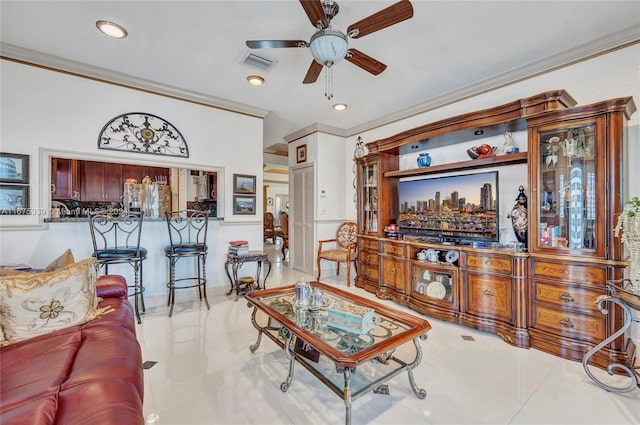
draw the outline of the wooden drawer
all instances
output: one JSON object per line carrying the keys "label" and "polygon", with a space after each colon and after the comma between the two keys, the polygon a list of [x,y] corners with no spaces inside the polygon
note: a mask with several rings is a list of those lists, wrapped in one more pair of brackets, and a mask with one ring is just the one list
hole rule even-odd
{"label": "wooden drawer", "polygon": [[534,301],[541,301],[551,303],[560,306],[579,309],[587,311],[596,315],[600,313],[595,302],[597,297],[604,294],[604,290],[602,291],[569,285],[547,283],[533,280],[533,289],[532,293]]}
{"label": "wooden drawer", "polygon": [[384,242],[382,252],[386,254],[389,254],[397,256],[404,256],[405,246],[403,245],[396,244],[392,243]]}
{"label": "wooden drawer", "polygon": [[371,280],[377,281],[379,277],[379,270],[377,265],[372,266],[372,265],[364,263],[361,263],[358,271],[358,275],[361,276],[365,277]]}
{"label": "wooden drawer", "polygon": [[469,253],[467,256],[467,268],[472,269],[495,273],[502,273],[511,275],[512,271],[512,262],[510,257],[494,256],[475,253]]}
{"label": "wooden drawer", "polygon": [[599,268],[594,266],[589,266],[566,263],[555,263],[532,260],[533,265],[531,266],[532,276],[542,276],[565,280],[569,280],[577,282],[583,282],[604,283],[606,280],[606,271],[604,267]]}
{"label": "wooden drawer", "polygon": [[553,308],[549,306],[533,303],[532,310],[531,327],[552,332],[559,335],[584,340],[589,340],[597,344],[606,338],[606,316],[602,314],[598,316],[594,316],[566,310],[561,310]]}
{"label": "wooden drawer", "polygon": [[364,238],[359,240],[359,245],[360,249],[365,250],[378,251],[378,242],[377,240],[365,239]]}
{"label": "wooden drawer", "polygon": [[497,319],[512,323],[513,319],[513,307],[512,282],[510,277],[500,277],[483,275],[472,273],[468,273],[467,282],[468,286],[467,291],[467,301],[466,312],[482,317],[488,317]]}
{"label": "wooden drawer", "polygon": [[360,251],[359,255],[361,264],[366,264],[371,266],[375,266],[377,269],[377,266],[379,262],[379,256],[377,252],[365,251]]}

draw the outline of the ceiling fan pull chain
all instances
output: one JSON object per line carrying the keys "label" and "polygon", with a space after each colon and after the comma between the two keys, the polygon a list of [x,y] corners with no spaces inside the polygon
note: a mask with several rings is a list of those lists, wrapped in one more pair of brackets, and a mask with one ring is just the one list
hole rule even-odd
{"label": "ceiling fan pull chain", "polygon": [[325,96],[327,100],[331,100],[333,97],[333,67],[329,66],[325,66]]}

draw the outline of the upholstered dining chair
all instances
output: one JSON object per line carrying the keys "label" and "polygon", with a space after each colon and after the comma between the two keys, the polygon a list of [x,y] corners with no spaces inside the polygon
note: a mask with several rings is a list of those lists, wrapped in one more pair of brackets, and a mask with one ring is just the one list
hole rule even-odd
{"label": "upholstered dining chair", "polygon": [[[345,263],[347,268],[346,275],[346,280],[347,286],[350,286],[350,281],[351,263],[353,263],[357,273],[356,256],[357,239],[356,235],[357,231],[357,226],[355,222],[345,222],[339,226],[336,232],[336,236],[334,239],[320,240],[317,255],[317,270],[318,268],[317,280],[320,281],[321,271],[321,260],[333,261],[337,263],[337,274],[340,275],[340,263]],[[326,247],[329,243],[330,247]]]}
{"label": "upholstered dining chair", "polygon": [[263,216],[263,239],[265,242],[269,239],[271,239],[272,243],[275,243],[275,234],[274,217],[271,212],[265,212]]}
{"label": "upholstered dining chair", "polygon": [[128,295],[134,297],[134,306],[137,322],[141,324],[139,305],[145,313],[143,275],[143,262],[147,257],[147,250],[140,245],[143,214],[141,212],[127,211],[117,214],[113,214],[106,211],[96,211],[88,214],[88,218],[94,250],[93,255],[96,259],[97,264],[104,269],[105,274],[109,273],[108,269],[109,265],[120,264],[128,264],[132,266],[134,271],[134,284],[128,287],[133,290]]}

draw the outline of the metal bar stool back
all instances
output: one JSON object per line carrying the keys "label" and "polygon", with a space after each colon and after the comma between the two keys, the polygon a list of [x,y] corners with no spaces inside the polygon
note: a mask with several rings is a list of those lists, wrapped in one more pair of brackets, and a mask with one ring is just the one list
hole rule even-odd
{"label": "metal bar stool back", "polygon": [[102,211],[87,214],[92,238],[94,252],[98,265],[104,268],[104,273],[109,274],[108,267],[113,264],[128,264],[132,266],[134,271],[134,284],[129,286],[132,290],[128,296],[134,296],[134,305],[136,317],[139,324],[141,323],[139,305],[144,313],[145,307],[143,294],[144,290],[143,279],[143,262],[147,257],[147,250],[140,246],[143,213],[139,212],[127,211],[118,214]]}
{"label": "metal bar stool back", "polygon": [[[172,316],[175,300],[175,289],[192,288],[197,287],[200,301],[204,299],[207,309],[211,309],[206,295],[206,261],[208,248],[206,242],[209,217],[209,212],[190,209],[184,209],[175,211],[165,212],[168,229],[170,244],[165,247],[165,255],[169,261],[170,280],[167,284],[168,292],[168,301],[166,305],[170,306],[169,317]],[[176,279],[176,263],[183,258],[192,258],[196,259],[197,275]]]}

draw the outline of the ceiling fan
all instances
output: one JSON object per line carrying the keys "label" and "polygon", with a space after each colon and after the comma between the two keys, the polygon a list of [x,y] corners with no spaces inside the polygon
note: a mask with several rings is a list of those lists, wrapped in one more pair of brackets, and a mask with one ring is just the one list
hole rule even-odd
{"label": "ceiling fan", "polygon": [[323,67],[327,67],[326,76],[327,89],[325,95],[329,100],[333,97],[331,88],[331,67],[344,59],[374,75],[378,75],[386,69],[386,65],[358,50],[348,47],[348,38],[359,38],[413,17],[413,8],[409,0],[402,0],[349,26],[346,34],[332,27],[330,22],[337,14],[339,10],[338,4],[332,0],[299,0],[312,24],[317,30],[311,37],[309,42],[302,40],[246,40],[246,46],[253,49],[262,48],[309,48],[314,59],[311,64],[304,79],[302,84],[308,84],[316,82]]}

